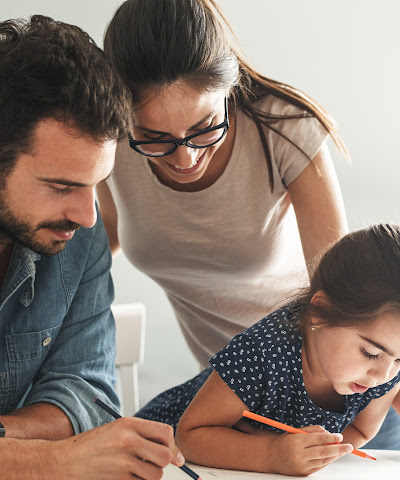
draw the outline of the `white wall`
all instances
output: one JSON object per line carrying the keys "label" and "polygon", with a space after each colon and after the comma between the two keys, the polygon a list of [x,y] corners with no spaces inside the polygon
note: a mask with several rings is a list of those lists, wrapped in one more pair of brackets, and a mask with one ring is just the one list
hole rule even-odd
{"label": "white wall", "polygon": [[[335,161],[351,228],[382,221],[400,222],[400,209],[398,205],[400,158],[398,145],[400,101],[400,30],[398,26],[400,7],[398,0],[337,0],[333,2],[317,0],[220,0],[220,5],[235,28],[241,42],[253,63],[267,75],[298,87],[312,96],[333,115],[352,156],[352,164],[338,157]],[[145,362],[140,371],[143,402],[164,388],[187,378],[196,372],[196,364],[185,345],[170,308],[162,292],[153,282],[137,271],[120,255],[114,262],[113,270],[117,302],[143,301],[147,306],[148,320]],[[114,0],[1,0],[0,20],[40,13],[78,25],[87,31],[100,45],[104,29],[120,1]]]}

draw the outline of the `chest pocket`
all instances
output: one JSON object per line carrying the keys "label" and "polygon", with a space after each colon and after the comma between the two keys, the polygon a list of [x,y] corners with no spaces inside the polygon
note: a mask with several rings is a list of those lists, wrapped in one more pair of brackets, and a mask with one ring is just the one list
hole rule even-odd
{"label": "chest pocket", "polygon": [[59,325],[36,332],[32,332],[20,334],[8,335],[6,337],[7,350],[10,363],[27,362],[31,362],[35,363],[47,354],[54,342],[61,327],[61,323]]}

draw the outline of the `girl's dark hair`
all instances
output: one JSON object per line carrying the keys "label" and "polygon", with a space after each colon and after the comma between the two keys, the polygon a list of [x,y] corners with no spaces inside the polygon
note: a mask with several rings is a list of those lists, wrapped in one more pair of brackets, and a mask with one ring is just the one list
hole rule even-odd
{"label": "girl's dark hair", "polygon": [[[305,94],[290,86],[263,76],[252,66],[241,51],[231,26],[214,0],[127,0],[117,10],[106,31],[104,41],[104,49],[107,56],[130,90],[134,105],[138,105],[148,89],[159,89],[179,80],[189,83],[193,87],[204,91],[225,88],[231,91],[230,103],[232,108],[239,105],[246,115],[254,121],[260,136],[268,166],[271,191],[273,189],[272,163],[263,126],[268,128],[283,136],[274,126],[278,121],[306,117],[316,117],[331,136],[340,151],[347,153],[345,146],[336,131],[334,122],[323,108]],[[270,94],[279,97],[300,108],[304,113],[288,116],[265,113],[254,107],[254,101]]]}
{"label": "girl's dark hair", "polygon": [[[386,312],[393,312],[400,313],[400,226],[388,224],[379,224],[347,234],[324,254],[312,278],[310,286],[306,291],[297,301],[302,311],[300,326],[307,322],[310,316],[315,316],[328,326],[353,326],[360,322],[371,321],[379,315]],[[328,302],[311,302],[312,298],[317,291],[323,291],[326,295]]]}

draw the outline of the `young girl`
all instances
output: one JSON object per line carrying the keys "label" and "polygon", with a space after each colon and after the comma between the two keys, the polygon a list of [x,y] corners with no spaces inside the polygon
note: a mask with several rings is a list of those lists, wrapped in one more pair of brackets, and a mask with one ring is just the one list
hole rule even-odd
{"label": "young girl", "polygon": [[[187,383],[159,395],[139,412],[138,416],[168,423],[176,427],[177,443],[188,461],[215,467],[296,475],[307,475],[317,471],[344,454],[363,445],[376,434],[399,389],[400,373],[400,227],[393,225],[376,225],[347,235],[330,249],[323,257],[312,278],[310,287],[295,300],[266,317],[237,336],[209,360],[212,366]],[[241,418],[244,409],[308,431],[310,435],[296,435],[280,432],[257,422],[248,422]]]}

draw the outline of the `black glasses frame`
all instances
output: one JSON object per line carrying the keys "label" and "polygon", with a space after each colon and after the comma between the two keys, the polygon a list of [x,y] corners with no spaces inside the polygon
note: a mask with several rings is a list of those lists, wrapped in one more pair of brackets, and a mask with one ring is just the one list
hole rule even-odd
{"label": "black glasses frame", "polygon": [[[228,100],[225,96],[225,116],[223,122],[213,127],[207,128],[195,134],[190,135],[180,140],[169,140],[147,141],[140,141],[134,140],[129,134],[129,143],[131,148],[142,155],[149,157],[160,157],[168,155],[174,152],[178,147],[178,146],[185,145],[191,148],[199,149],[206,148],[213,145],[218,142],[224,137],[227,132],[229,128],[228,105]],[[188,143],[192,139],[215,130],[222,129],[220,128],[224,128],[224,131],[219,139],[207,145],[199,146]],[[150,144],[173,144],[172,148],[168,152],[161,154],[150,154],[142,152],[138,147],[140,145],[148,145]]]}

